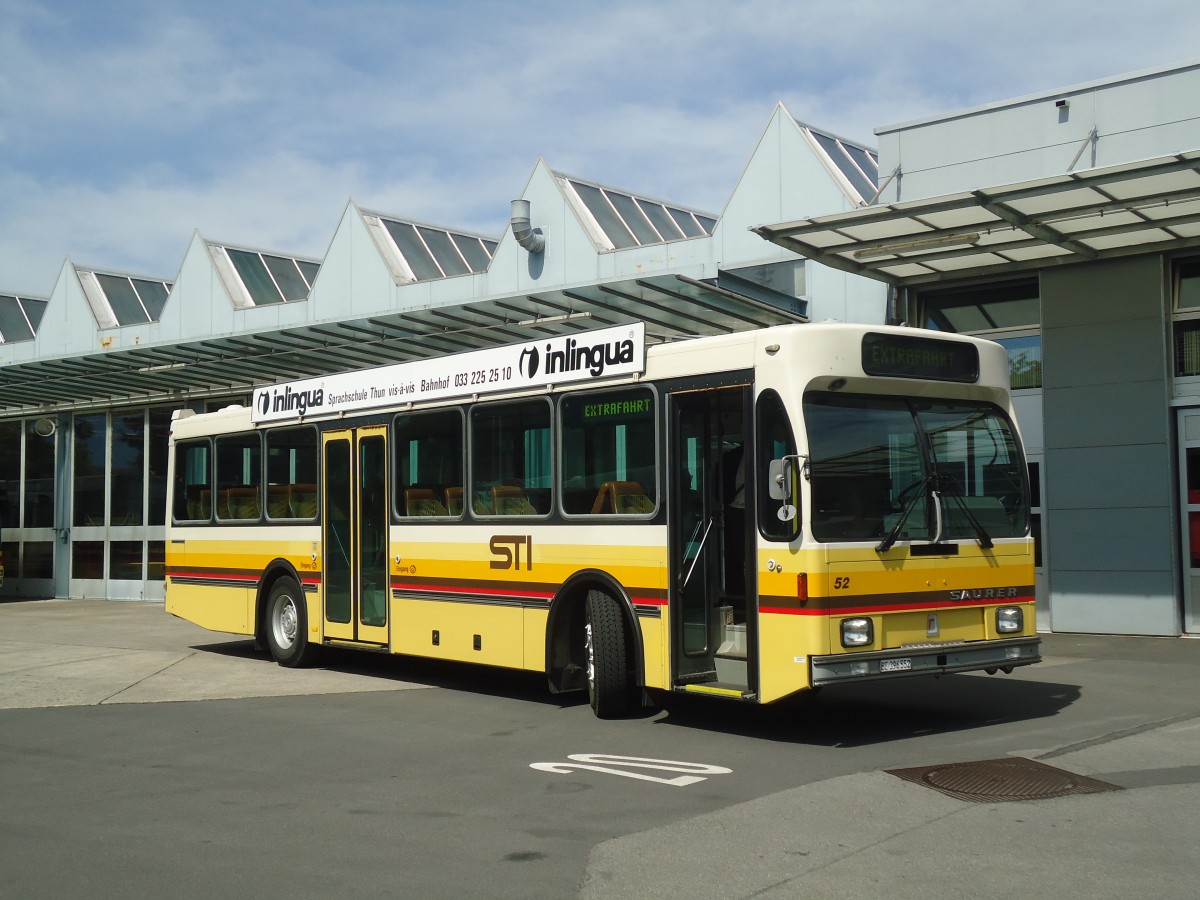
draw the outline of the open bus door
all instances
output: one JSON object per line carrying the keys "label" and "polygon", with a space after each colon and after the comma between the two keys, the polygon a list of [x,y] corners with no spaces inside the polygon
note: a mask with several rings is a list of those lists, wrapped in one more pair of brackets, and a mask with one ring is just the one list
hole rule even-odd
{"label": "open bus door", "polygon": [[388,599],[390,594],[389,539],[389,511],[387,473],[387,430],[385,425],[326,432],[322,437],[322,484],[324,493],[322,535],[323,548],[324,634],[327,641],[389,645]]}
{"label": "open bus door", "polygon": [[754,692],[756,666],[754,617],[756,613],[753,521],[752,494],[744,488],[753,458],[749,429],[751,391],[747,385],[675,393],[671,395],[671,434],[669,471],[671,475],[671,577],[670,608],[673,685],[682,689],[742,698]]}

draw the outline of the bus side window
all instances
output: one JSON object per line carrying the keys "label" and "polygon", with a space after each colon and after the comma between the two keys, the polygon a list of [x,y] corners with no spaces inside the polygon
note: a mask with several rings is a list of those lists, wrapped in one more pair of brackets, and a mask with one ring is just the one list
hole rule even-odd
{"label": "bus side window", "polygon": [[637,514],[654,512],[654,503],[646,494],[640,483],[633,481],[612,481],[603,483],[590,512],[594,514]]}
{"label": "bus side window", "polygon": [[207,521],[212,514],[211,460],[210,445],[208,441],[179,444],[176,449],[172,515],[176,521]]}
{"label": "bus side window", "polygon": [[650,388],[639,386],[596,392],[581,392],[565,395],[560,402],[561,490],[563,512],[568,515],[649,516],[657,511],[656,396]]}
{"label": "bus side window", "polygon": [[[771,500],[769,473],[771,461],[796,454],[796,447],[786,412],[778,394],[770,389],[761,392],[756,405],[757,463],[758,501],[757,505],[760,531],[765,537],[775,540],[788,540],[798,534],[800,520],[798,515],[788,521],[781,520],[778,515],[784,501]],[[799,509],[799,492],[803,479],[799,470],[793,467],[791,483],[796,494],[787,502]]]}
{"label": "bus side window", "polygon": [[[463,417],[458,409],[398,415],[393,422],[394,496],[395,513],[402,517],[447,518],[460,515],[462,510],[461,489],[463,478]],[[456,489],[460,492],[455,498],[450,493]]]}
{"label": "bus side window", "polygon": [[267,513],[270,518],[287,518],[289,514],[290,486],[285,484],[272,484],[267,485]]}
{"label": "bus side window", "polygon": [[317,492],[316,483],[292,485],[289,494],[289,511],[292,518],[312,518],[316,516],[317,510]]}
{"label": "bus side window", "polygon": [[242,521],[253,521],[259,519],[261,514],[261,484],[263,475],[261,460],[261,440],[258,432],[217,437],[216,445],[217,520]]}
{"label": "bus side window", "polygon": [[551,507],[552,462],[551,407],[544,399],[479,405],[471,409],[470,487],[473,513],[482,516],[534,516],[547,514]]}
{"label": "bus side window", "polygon": [[267,491],[266,512],[270,519],[313,519],[317,512],[316,487],[318,456],[318,440],[316,430],[309,426],[270,429],[265,434]]}
{"label": "bus side window", "polygon": [[409,488],[404,491],[404,514],[410,516],[443,516],[448,515],[446,507],[436,499],[434,490],[430,488]]}

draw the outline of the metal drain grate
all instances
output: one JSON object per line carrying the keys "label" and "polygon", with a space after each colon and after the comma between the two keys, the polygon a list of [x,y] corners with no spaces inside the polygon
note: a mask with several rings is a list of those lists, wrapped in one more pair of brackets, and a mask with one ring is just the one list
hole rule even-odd
{"label": "metal drain grate", "polygon": [[972,802],[998,802],[1054,798],[1063,796],[1121,790],[1118,786],[1069,772],[1028,759],[1013,757],[1008,758],[888,770],[889,774],[938,791],[961,800]]}

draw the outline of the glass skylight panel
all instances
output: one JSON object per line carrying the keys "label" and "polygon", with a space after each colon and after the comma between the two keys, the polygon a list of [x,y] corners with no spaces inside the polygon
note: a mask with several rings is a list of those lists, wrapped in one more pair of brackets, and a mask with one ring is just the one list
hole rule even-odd
{"label": "glass skylight panel", "polygon": [[627,226],[633,233],[639,244],[649,244],[661,242],[663,238],[656,231],[638,206],[633,197],[616,191],[606,190],[605,194]]}
{"label": "glass skylight panel", "polygon": [[667,207],[667,211],[687,237],[700,237],[706,234],[705,230],[691,213],[686,211],[670,207]]}
{"label": "glass skylight panel", "polygon": [[309,289],[308,285],[302,276],[294,259],[262,254],[263,261],[274,280],[283,297],[284,302],[293,302],[305,299],[308,295]]}
{"label": "glass skylight panel", "polygon": [[482,272],[487,270],[491,260],[491,252],[481,239],[464,235],[452,235],[450,236],[470,267],[473,272]]}
{"label": "glass skylight panel", "polygon": [[667,211],[665,207],[661,204],[639,199],[637,204],[646,215],[664,240],[676,240],[685,237],[684,233]]}
{"label": "glass skylight panel", "polygon": [[712,216],[705,216],[616,189],[579,181],[563,175],[558,175],[560,182],[569,195],[582,204],[615,250],[710,235],[716,222]]}
{"label": "glass skylight panel", "polygon": [[601,190],[593,186],[574,181],[570,183],[583,203],[614,247],[619,249],[637,246],[638,242],[630,231],[621,220]]}
{"label": "glass skylight panel", "polygon": [[244,289],[254,306],[267,306],[306,300],[319,268],[319,264],[287,257],[228,247],[222,249],[230,261]]}
{"label": "glass skylight panel", "polygon": [[37,332],[49,301],[45,300],[29,298],[18,298],[18,302],[24,311],[35,335]]}
{"label": "glass skylight panel", "polygon": [[275,284],[260,254],[255,252],[226,248],[227,253],[255,306],[265,306],[284,302],[284,298]]}
{"label": "glass skylight panel", "polygon": [[388,231],[408,266],[418,280],[439,279],[443,274],[427,248],[418,235],[413,225],[382,219]]}
{"label": "glass skylight panel", "polygon": [[858,168],[847,154],[841,143],[832,137],[811,129],[810,132],[835,165],[848,180],[863,200],[869,200],[875,195],[877,188]]}
{"label": "glass skylight panel", "polygon": [[142,304],[129,277],[98,273],[93,273],[104,292],[107,301],[119,325],[145,324],[151,321],[149,314]]}
{"label": "glass skylight panel", "polygon": [[19,298],[9,295],[0,295],[0,340],[7,343],[18,341],[31,340],[35,332],[33,323],[29,322]]}
{"label": "glass skylight panel", "polygon": [[445,276],[467,275],[471,271],[451,240],[449,234],[445,231],[422,226],[418,226],[417,230]]}
{"label": "glass skylight panel", "polygon": [[861,148],[843,142],[842,147],[869,179],[877,185],[878,181],[878,162],[874,156]]}
{"label": "glass skylight panel", "polygon": [[320,268],[319,264],[303,260],[296,260],[296,263],[304,277],[310,292]]}
{"label": "glass skylight panel", "polygon": [[[423,281],[485,272],[490,265],[497,243],[478,236],[451,231],[439,227],[390,219],[372,214],[371,220],[379,223],[386,229],[394,248],[417,281]],[[391,254],[394,250],[389,246],[384,252]]]}
{"label": "glass skylight panel", "polygon": [[161,317],[162,312],[165,307],[169,291],[167,285],[162,282],[139,279],[131,279],[132,285],[137,292],[142,304],[152,322],[157,322]]}

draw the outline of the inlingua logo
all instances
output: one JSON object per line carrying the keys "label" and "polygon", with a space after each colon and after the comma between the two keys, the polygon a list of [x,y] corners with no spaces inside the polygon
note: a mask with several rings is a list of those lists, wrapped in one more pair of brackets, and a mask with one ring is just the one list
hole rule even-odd
{"label": "inlingua logo", "polygon": [[324,388],[319,388],[307,390],[294,390],[289,386],[285,386],[281,389],[275,389],[269,394],[264,391],[259,402],[262,414],[289,412],[293,411],[302,417],[314,407],[320,407],[324,405]]}
{"label": "inlingua logo", "polygon": [[634,345],[632,340],[615,340],[607,344],[599,343],[588,345],[578,343],[574,337],[567,339],[562,350],[552,350],[549,343],[546,348],[546,374],[586,370],[595,378],[603,375],[606,367],[632,363],[634,359]]}
{"label": "inlingua logo", "polygon": [[520,353],[519,364],[519,371],[527,378],[532,379],[538,373],[540,362],[540,357],[538,349],[534,345],[526,348]]}

